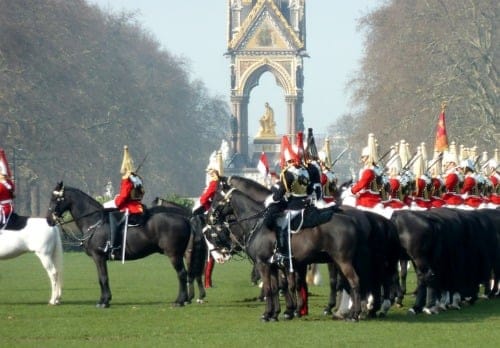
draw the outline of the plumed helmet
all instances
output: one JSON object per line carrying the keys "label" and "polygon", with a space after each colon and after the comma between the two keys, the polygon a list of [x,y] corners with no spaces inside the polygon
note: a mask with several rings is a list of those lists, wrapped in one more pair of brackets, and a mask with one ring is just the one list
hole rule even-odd
{"label": "plumed helmet", "polygon": [[453,163],[458,164],[459,161],[458,160],[456,144],[455,142],[452,142],[449,147],[449,151],[445,152],[443,158],[443,162],[444,164]]}
{"label": "plumed helmet", "polygon": [[307,159],[314,160],[318,160],[319,158],[319,154],[316,146],[312,128],[308,128],[307,142],[305,151],[306,157]]}
{"label": "plumed helmet", "polygon": [[0,150],[0,174],[6,176],[10,177],[12,176],[11,173],[9,166],[4,150],[1,147]]}
{"label": "plumed helmet", "polygon": [[369,133],[368,138],[368,145],[369,157],[369,161],[373,163],[377,163],[378,159],[377,147],[377,143],[375,137],[373,133]]}
{"label": "plumed helmet", "polygon": [[425,172],[425,164],[422,155],[421,147],[420,146],[417,148],[417,152],[415,162],[414,160],[412,171],[417,178],[421,177]]}
{"label": "plumed helmet", "polygon": [[428,155],[426,147],[426,143],[424,142],[423,141],[420,145],[421,153],[424,163],[427,163],[428,159]]}
{"label": "plumed helmet", "polygon": [[322,162],[326,163],[327,157],[327,155],[325,151],[322,151],[318,152],[318,159]]}
{"label": "plumed helmet", "polygon": [[305,152],[304,147],[304,135],[302,131],[300,131],[297,133],[296,142],[296,149],[294,149],[294,150],[298,157],[299,161],[305,160],[304,159]]}
{"label": "plumed helmet", "polygon": [[461,161],[460,166],[460,167],[466,169],[464,168],[468,168],[473,171],[474,171],[474,163],[472,159],[465,159]]}
{"label": "plumed helmet", "polygon": [[396,175],[400,172],[401,168],[401,160],[398,152],[396,146],[391,146],[390,158],[386,165],[386,167],[389,173],[389,175]]}
{"label": "plumed helmet", "polygon": [[4,163],[2,162],[4,161],[0,161],[0,175],[2,175],[6,176],[7,174],[7,169]]}
{"label": "plumed helmet", "polygon": [[125,145],[124,148],[123,158],[121,166],[120,173],[124,176],[134,171],[134,164],[132,159],[129,153],[129,150],[127,145]]}
{"label": "plumed helmet", "polygon": [[368,146],[365,147],[364,146],[361,152],[361,157],[369,157],[370,155],[370,150]]}
{"label": "plumed helmet", "polygon": [[280,160],[280,164],[281,168],[285,168],[286,166],[286,162],[293,160],[296,161],[298,160],[297,154],[294,152],[288,138],[288,136],[284,135],[282,137],[281,145]]}
{"label": "plumed helmet", "polygon": [[490,169],[496,169],[498,166],[498,162],[493,158],[489,160],[487,164]]}

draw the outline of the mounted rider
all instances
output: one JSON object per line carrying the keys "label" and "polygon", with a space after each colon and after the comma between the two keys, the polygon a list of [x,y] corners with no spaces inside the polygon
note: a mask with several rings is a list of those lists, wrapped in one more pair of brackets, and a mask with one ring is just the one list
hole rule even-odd
{"label": "mounted rider", "polygon": [[119,212],[110,212],[109,216],[110,230],[110,242],[109,246],[110,256],[112,259],[116,258],[118,250],[122,249],[122,245],[117,241],[119,234],[121,228],[127,228],[127,225],[138,225],[142,224],[144,211],[144,207],[141,201],[145,193],[142,178],[135,173],[134,164],[129,152],[128,146],[125,145],[120,172],[122,176],[120,184],[120,190],[118,194],[114,199],[114,203]]}
{"label": "mounted rider", "polygon": [[413,164],[413,173],[415,176],[415,190],[412,194],[412,201],[410,209],[415,210],[427,210],[432,208],[432,203],[429,198],[430,194],[429,194],[432,183],[431,178],[427,174],[425,148],[423,143],[422,145],[418,147],[416,156],[415,160]]}
{"label": "mounted rider", "polygon": [[[207,184],[201,195],[193,208],[193,216],[202,219],[204,226],[205,222],[205,213],[209,210],[220,181],[220,173],[217,165],[210,163],[206,169],[207,175]],[[215,259],[210,252],[214,245],[208,245],[209,249],[204,275],[204,288],[212,288],[212,275],[215,263]]]}
{"label": "mounted rider", "polygon": [[373,133],[370,133],[368,137],[368,146],[362,149],[360,160],[364,167],[360,171],[358,181],[343,193],[343,204],[350,205],[362,210],[373,211],[389,219],[392,214],[393,209],[389,207],[384,207],[380,193],[381,187],[378,185],[383,173],[377,165],[377,160],[378,158],[376,146],[376,141]]}
{"label": "mounted rider", "polygon": [[460,191],[461,196],[464,200],[464,208],[469,209],[474,209],[483,208],[486,206],[486,202],[484,200],[479,194],[478,189],[478,185],[475,172],[475,164],[472,159],[468,158],[461,161],[460,166],[464,174],[464,178],[463,185]]}
{"label": "mounted rider", "polygon": [[310,180],[310,184],[313,192],[312,191],[311,197],[313,204],[320,208],[325,206],[326,204],[323,200],[323,194],[321,180],[321,175],[322,171],[319,162],[319,156],[318,151],[316,146],[312,128],[308,128],[307,143],[305,150],[304,157],[304,164],[308,171]]}
{"label": "mounted rider", "polygon": [[14,211],[14,205],[13,200],[15,196],[15,185],[12,179],[11,172],[5,154],[4,150],[0,147],[0,230],[5,228],[10,218]]}
{"label": "mounted rider", "polygon": [[449,151],[445,152],[443,158],[444,180],[445,192],[441,198],[446,202],[446,207],[455,208],[460,205],[464,202],[463,198],[458,194],[460,189],[461,182],[463,182],[463,174],[457,170],[458,166],[458,156],[456,150],[456,145],[453,141],[450,145]]}
{"label": "mounted rider", "polygon": [[393,209],[408,209],[408,205],[407,207],[402,200],[403,196],[403,187],[400,174],[401,168],[401,161],[399,153],[399,149],[398,144],[391,146],[391,150],[388,161],[385,166],[387,172],[388,178],[388,182],[386,191],[387,199],[382,202],[385,207],[390,207]]}
{"label": "mounted rider", "polygon": [[[267,226],[276,232],[277,244],[274,255],[271,257],[270,261],[279,265],[284,265],[286,260],[290,258],[291,245],[290,244],[290,227],[291,219],[298,214],[309,204],[309,200],[308,196],[313,192],[310,183],[309,173],[303,164],[300,155],[301,149],[297,146],[295,151],[290,144],[287,136],[283,136],[281,146],[281,162],[282,170],[279,181],[271,187],[271,194],[265,201],[265,206],[269,209],[264,222]],[[301,132],[297,136],[300,144]]]}

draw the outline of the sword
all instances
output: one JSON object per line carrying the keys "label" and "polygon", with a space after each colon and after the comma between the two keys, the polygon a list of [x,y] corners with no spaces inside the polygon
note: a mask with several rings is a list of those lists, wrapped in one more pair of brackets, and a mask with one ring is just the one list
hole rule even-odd
{"label": "sword", "polygon": [[330,167],[333,167],[336,163],[344,154],[348,149],[348,147],[346,147],[335,159],[332,163]]}
{"label": "sword", "polygon": [[125,258],[126,240],[127,236],[128,224],[129,211],[126,208],[124,218],[125,216],[125,222],[123,238],[122,245],[122,264],[124,264]]}
{"label": "sword", "polygon": [[291,228],[291,212],[289,211],[287,212],[288,228],[288,243],[289,265],[289,269],[290,273],[292,273],[294,272],[292,260],[291,241],[291,232],[290,234]]}
{"label": "sword", "polygon": [[149,155],[149,153],[147,153],[139,165],[135,171],[136,175],[137,174],[148,157]]}

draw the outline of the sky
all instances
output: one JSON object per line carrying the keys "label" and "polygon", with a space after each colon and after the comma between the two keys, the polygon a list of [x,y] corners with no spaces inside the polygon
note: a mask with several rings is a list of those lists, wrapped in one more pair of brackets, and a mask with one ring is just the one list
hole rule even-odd
{"label": "sky", "polygon": [[[304,60],[304,96],[303,111],[305,128],[313,127],[315,135],[326,135],[328,127],[340,116],[346,113],[351,109],[346,85],[359,69],[363,51],[364,34],[357,30],[358,19],[380,5],[381,0],[306,0],[306,50],[310,57]],[[203,82],[212,95],[222,96],[230,104],[230,86],[229,59],[223,56],[227,49],[227,0],[87,0],[88,3],[96,4],[106,12],[131,11],[137,13],[136,20],[161,44],[161,48],[187,61],[192,79],[199,79]],[[251,91],[249,107],[249,137],[254,136],[258,132],[259,120],[264,112],[264,105],[267,101],[274,110],[277,131],[280,135],[285,132],[286,122],[286,108],[283,91],[276,83],[274,77],[269,73],[264,73],[259,81],[259,85]]]}

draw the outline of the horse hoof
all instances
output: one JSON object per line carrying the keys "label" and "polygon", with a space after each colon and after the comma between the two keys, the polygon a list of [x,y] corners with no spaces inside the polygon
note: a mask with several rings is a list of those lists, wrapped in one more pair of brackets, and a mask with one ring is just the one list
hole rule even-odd
{"label": "horse hoof", "polygon": [[261,322],[269,322],[269,317],[268,317],[264,315],[262,315],[260,319]]}
{"label": "horse hoof", "polygon": [[204,300],[202,299],[198,299],[195,301],[199,304],[203,304],[204,302]]}
{"label": "horse hoof", "polygon": [[284,313],[283,318],[283,319],[288,321],[293,319],[294,317],[294,315],[288,313]]}
{"label": "horse hoof", "polygon": [[270,317],[272,318],[269,318],[269,322],[278,322],[279,321],[278,318],[274,317]]}
{"label": "horse hoof", "polygon": [[378,315],[379,318],[384,318],[388,315],[384,312],[380,312]]}
{"label": "horse hoof", "polygon": [[409,315],[416,315],[417,313],[414,308],[409,308],[408,312],[406,313]]}
{"label": "horse hoof", "polygon": [[108,308],[110,307],[109,303],[97,303],[96,306],[96,308]]}

